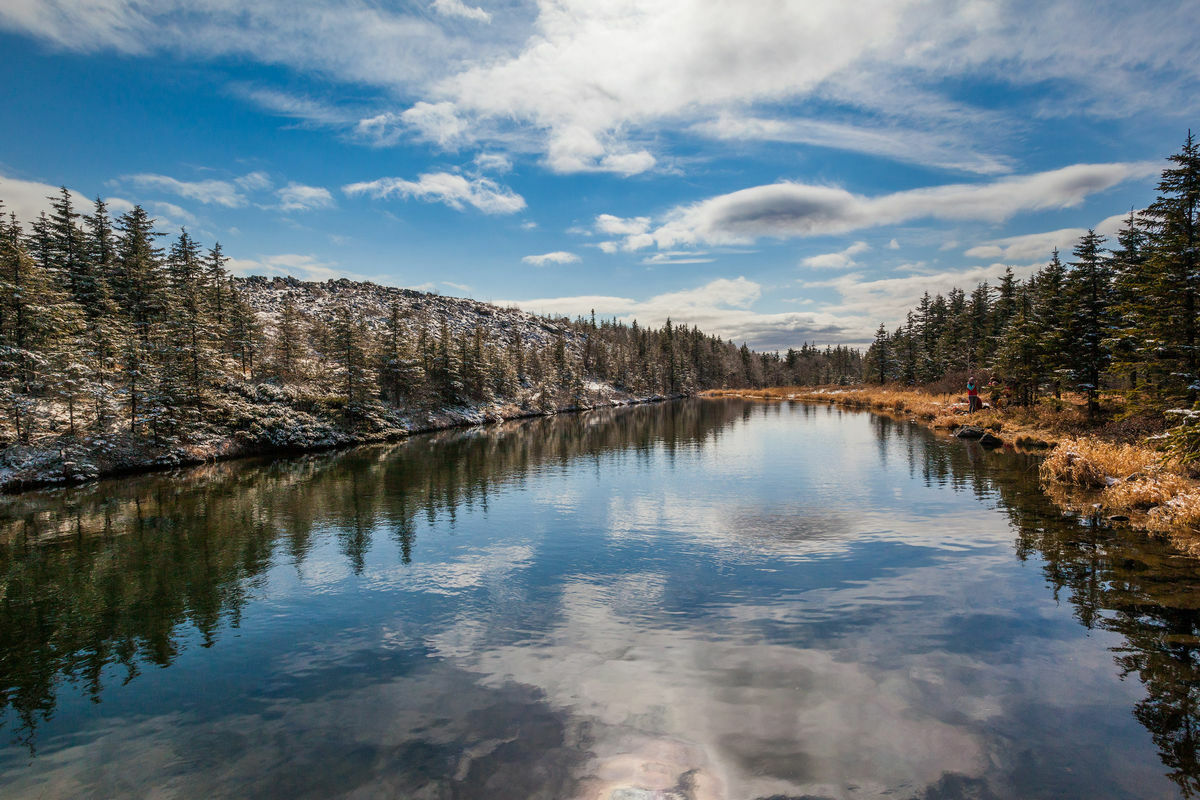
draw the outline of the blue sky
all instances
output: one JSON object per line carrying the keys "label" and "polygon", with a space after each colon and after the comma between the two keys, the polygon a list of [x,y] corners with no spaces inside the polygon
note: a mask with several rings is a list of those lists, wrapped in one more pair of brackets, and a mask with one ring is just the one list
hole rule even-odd
{"label": "blue sky", "polygon": [[994,278],[1008,265],[1023,277],[1090,226],[1111,234],[1120,216],[1152,199],[1158,172],[1197,121],[1200,51],[1194,40],[1200,2],[809,2],[773,0],[414,0],[410,2],[231,0],[6,0],[0,7],[0,68],[7,77],[0,114],[0,199],[27,221],[56,185],[111,200],[115,211],[141,202],[173,233],[181,224],[207,244],[219,239],[241,274],[294,274],[303,278],[353,277],[521,306],[536,312],[617,316],[658,325],[668,316],[761,348],[868,340],[879,321],[894,326],[920,294]]}

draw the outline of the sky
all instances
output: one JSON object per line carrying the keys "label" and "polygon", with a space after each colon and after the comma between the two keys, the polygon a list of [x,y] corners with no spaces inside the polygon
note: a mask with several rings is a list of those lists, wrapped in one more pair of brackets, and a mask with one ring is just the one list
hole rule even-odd
{"label": "sky", "polygon": [[591,313],[658,326],[668,317],[759,349],[867,342],[880,322],[894,328],[922,294],[993,280],[1008,267],[1023,278],[1090,228],[1112,235],[1129,212],[1153,200],[1158,174],[1200,117],[1200,0],[995,2],[891,0],[421,0],[405,2],[255,0],[3,0],[0,4],[0,200],[27,223],[64,184],[84,203],[101,195],[117,213],[139,202],[173,235],[182,227],[207,245],[220,241],[235,273],[361,279],[571,316]]}

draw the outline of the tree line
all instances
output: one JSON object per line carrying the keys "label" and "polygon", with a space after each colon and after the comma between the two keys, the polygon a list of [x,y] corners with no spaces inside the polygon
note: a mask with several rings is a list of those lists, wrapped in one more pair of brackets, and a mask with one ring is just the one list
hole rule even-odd
{"label": "tree line", "polygon": [[1156,199],[1141,211],[1131,211],[1112,243],[1091,229],[1079,239],[1067,261],[1055,249],[1048,263],[1022,282],[1009,269],[994,287],[982,282],[969,293],[955,287],[946,296],[925,294],[916,308],[908,311],[904,324],[891,331],[881,324],[865,356],[865,379],[877,383],[929,384],[983,370],[994,370],[1011,393],[1013,402],[1031,404],[1044,394],[1073,390],[1086,394],[1090,415],[1098,412],[1100,391],[1122,392],[1134,409],[1162,410],[1197,401],[1200,386],[1200,150],[1190,131],[1180,152],[1170,157],[1158,183]]}
{"label": "tree line", "polygon": [[[335,420],[348,431],[378,431],[395,411],[493,402],[516,402],[546,411],[587,403],[597,380],[638,395],[690,393],[709,388],[858,381],[862,356],[852,348],[805,346],[780,353],[760,353],[669,320],[660,327],[591,318],[542,320],[549,335],[530,336],[517,325],[501,330],[481,319],[470,325],[444,308],[418,310],[400,303],[365,308],[347,300],[316,314],[290,293],[273,315],[254,306],[253,280],[231,276],[220,243],[206,249],[185,228],[166,246],[153,218],[139,205],[113,218],[103,200],[81,214],[65,186],[27,230],[13,213],[0,216],[0,444],[118,435],[137,441],[177,445],[224,426],[246,424],[228,409],[282,398],[298,408]],[[330,282],[334,294],[348,281]]]}

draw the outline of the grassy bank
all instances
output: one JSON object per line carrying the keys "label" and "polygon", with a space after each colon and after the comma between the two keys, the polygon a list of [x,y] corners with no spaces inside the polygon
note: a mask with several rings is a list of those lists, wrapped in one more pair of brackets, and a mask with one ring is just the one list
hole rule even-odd
{"label": "grassy bank", "polygon": [[[1147,437],[1162,431],[1166,422],[1156,417],[1126,414],[1118,399],[1109,399],[1099,421],[1088,418],[1083,396],[1048,399],[1033,407],[990,408],[970,414],[965,413],[965,396],[894,387],[777,387],[765,389],[711,391],[706,396],[732,396],[772,401],[789,400],[826,403],[912,419],[934,428],[951,431],[967,424],[985,428],[1013,448],[1049,450],[1040,468],[1040,479],[1051,498],[1066,510],[1107,516],[1156,533],[1174,535],[1200,534],[1200,475],[1175,462],[1147,443]],[[1187,549],[1196,550],[1200,540],[1186,542]]]}

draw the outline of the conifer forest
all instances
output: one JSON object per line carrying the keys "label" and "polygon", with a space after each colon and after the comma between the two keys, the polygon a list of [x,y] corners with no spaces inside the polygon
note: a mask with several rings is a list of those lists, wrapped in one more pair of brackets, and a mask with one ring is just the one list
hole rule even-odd
{"label": "conifer forest", "polygon": [[220,243],[206,247],[184,230],[167,238],[140,205],[114,218],[102,199],[81,213],[65,186],[42,215],[27,225],[10,213],[0,229],[0,403],[3,409],[1,478],[60,466],[68,480],[135,466],[180,464],[225,455],[320,447],[397,437],[411,430],[659,397],[688,395],[709,388],[858,382],[862,356],[854,347],[808,345],[778,353],[762,353],[670,320],[657,329],[605,318],[542,318],[477,302],[346,280],[312,283],[289,278],[232,277]]}
{"label": "conifer forest", "polygon": [[897,328],[881,324],[864,358],[864,379],[872,383],[944,384],[958,391],[971,373],[988,371],[1009,388],[1013,402],[1028,405],[1047,393],[1081,392],[1095,413],[1101,391],[1122,394],[1131,408],[1155,411],[1170,409],[1185,417],[1200,394],[1200,148],[1190,131],[1181,150],[1170,157],[1158,183],[1156,199],[1142,210],[1133,209],[1112,241],[1089,229],[1068,254],[1054,251],[1045,265],[1021,281],[1009,268],[994,286],[984,281],[972,289],[955,288],[931,298],[927,292]]}

